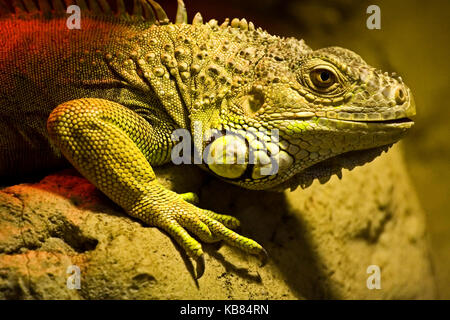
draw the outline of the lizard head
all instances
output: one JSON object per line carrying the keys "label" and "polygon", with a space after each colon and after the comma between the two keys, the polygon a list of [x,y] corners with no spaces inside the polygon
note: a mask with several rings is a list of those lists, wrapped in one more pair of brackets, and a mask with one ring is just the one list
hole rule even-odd
{"label": "lizard head", "polygon": [[415,115],[415,107],[410,90],[397,75],[384,73],[368,65],[360,56],[349,50],[338,47],[330,47],[313,51],[302,42],[294,39],[281,39],[266,48],[264,53],[259,56],[254,66],[252,81],[247,81],[222,109],[222,136],[208,142],[210,160],[209,169],[219,176],[239,185],[252,189],[279,189],[309,186],[316,177],[324,184],[334,173],[340,176],[343,168],[351,169],[372,160],[404,136],[414,123],[407,117]]}

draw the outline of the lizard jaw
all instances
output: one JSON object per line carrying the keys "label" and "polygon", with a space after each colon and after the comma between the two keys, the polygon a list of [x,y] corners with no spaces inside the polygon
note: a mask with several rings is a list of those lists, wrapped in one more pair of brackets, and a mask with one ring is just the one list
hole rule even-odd
{"label": "lizard jaw", "polygon": [[351,170],[358,166],[361,166],[373,160],[382,154],[382,152],[387,152],[388,150],[393,144],[390,144],[382,146],[368,149],[351,151],[340,154],[317,163],[303,170],[284,182],[270,189],[273,191],[282,191],[288,188],[293,192],[299,186],[304,189],[310,186],[316,178],[322,184],[326,183],[333,175],[337,175],[341,180],[342,174],[342,169],[346,169]]}

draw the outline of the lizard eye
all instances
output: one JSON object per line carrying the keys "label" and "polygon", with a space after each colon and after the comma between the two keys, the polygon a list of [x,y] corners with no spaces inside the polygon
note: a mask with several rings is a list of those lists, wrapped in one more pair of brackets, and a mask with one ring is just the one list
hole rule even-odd
{"label": "lizard eye", "polygon": [[297,73],[298,81],[311,92],[316,95],[329,97],[330,96],[336,96],[343,93],[346,87],[350,82],[342,71],[338,67],[331,63],[320,59],[314,59],[310,61],[304,62],[302,66]]}
{"label": "lizard eye", "polygon": [[310,78],[312,82],[316,87],[321,88],[327,88],[334,84],[336,81],[336,77],[334,73],[330,70],[322,68],[318,69],[316,69],[311,71],[310,76]]}

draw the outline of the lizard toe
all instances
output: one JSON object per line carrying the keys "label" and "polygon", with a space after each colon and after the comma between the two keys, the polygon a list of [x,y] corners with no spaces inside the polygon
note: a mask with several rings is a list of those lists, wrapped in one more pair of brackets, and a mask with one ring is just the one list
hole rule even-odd
{"label": "lizard toe", "polygon": [[201,219],[209,228],[213,235],[230,245],[239,248],[244,251],[257,256],[261,258],[264,263],[265,258],[264,258],[267,254],[263,247],[255,241],[240,235],[237,233],[229,229],[219,222],[205,215]]}
{"label": "lizard toe", "polygon": [[199,203],[199,198],[196,193],[190,192],[185,193],[179,194],[179,195],[183,200],[187,202],[195,205]]}
{"label": "lizard toe", "polygon": [[[221,240],[212,234],[208,226],[203,222],[199,219],[198,215],[192,214],[185,214],[177,217],[176,219],[178,223],[189,231],[194,234],[202,241],[207,243],[211,243],[216,242]],[[197,209],[200,210],[202,209]]]}
{"label": "lizard toe", "polygon": [[174,240],[185,250],[189,257],[197,261],[203,257],[203,252],[201,244],[191,236],[189,234],[176,220],[172,219],[167,219],[156,224],[156,226],[162,229],[171,235]]}
{"label": "lizard toe", "polygon": [[212,219],[217,221],[221,223],[228,228],[233,229],[240,227],[240,221],[234,217],[229,215],[218,214],[212,211],[208,210],[202,210],[202,213]]}

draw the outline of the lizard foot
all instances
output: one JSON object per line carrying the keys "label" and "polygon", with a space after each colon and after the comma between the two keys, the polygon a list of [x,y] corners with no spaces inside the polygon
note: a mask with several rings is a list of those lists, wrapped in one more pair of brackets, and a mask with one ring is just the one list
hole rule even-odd
{"label": "lizard foot", "polygon": [[235,218],[231,216],[218,214],[209,210],[201,209],[186,201],[186,194],[180,195],[177,200],[171,202],[169,206],[162,208],[160,207],[156,208],[146,201],[146,205],[139,205],[134,208],[132,214],[140,218],[151,225],[158,227],[167,232],[186,252],[197,263],[196,277],[200,278],[204,271],[204,260],[202,247],[200,243],[190,235],[190,233],[194,235],[203,242],[210,243],[222,240],[231,245],[260,258],[263,263],[267,260],[267,254],[263,247],[253,240],[240,235],[232,230],[240,225],[239,221]]}

